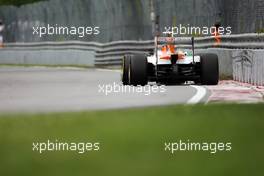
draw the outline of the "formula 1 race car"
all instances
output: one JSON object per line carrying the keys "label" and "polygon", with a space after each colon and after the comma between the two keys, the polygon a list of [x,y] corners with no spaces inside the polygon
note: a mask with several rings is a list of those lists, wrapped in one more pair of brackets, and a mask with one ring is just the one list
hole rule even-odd
{"label": "formula 1 race car", "polygon": [[[125,55],[123,59],[123,64],[122,81],[124,85],[133,85],[135,86],[140,85],[144,86],[150,82],[155,82],[159,84],[163,84],[167,85],[172,84],[181,84],[187,81],[194,81],[195,84],[210,85],[214,85],[218,84],[219,77],[219,73],[218,58],[216,54],[207,53],[195,54],[194,51],[194,38],[157,37],[155,37],[155,48],[153,53],[147,54],[143,54]],[[191,49],[184,51],[176,50],[176,45],[187,46],[187,45],[192,46]]]}

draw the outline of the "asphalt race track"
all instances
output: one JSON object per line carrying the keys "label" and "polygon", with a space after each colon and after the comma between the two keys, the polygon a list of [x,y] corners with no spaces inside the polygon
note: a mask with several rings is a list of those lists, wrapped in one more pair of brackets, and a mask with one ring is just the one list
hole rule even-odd
{"label": "asphalt race track", "polygon": [[[141,87],[141,89],[134,87],[134,91],[131,86],[129,91],[128,87],[121,92],[120,72],[116,71],[95,69],[67,68],[30,67],[0,67],[0,112],[39,112],[62,111],[91,110],[137,107],[185,103],[193,103],[206,102],[210,93],[204,88],[200,86],[183,85],[171,86],[159,86],[152,84],[147,87]],[[119,93],[117,88],[115,93],[114,91],[114,85],[119,87]],[[155,91],[150,91],[151,88]]]}

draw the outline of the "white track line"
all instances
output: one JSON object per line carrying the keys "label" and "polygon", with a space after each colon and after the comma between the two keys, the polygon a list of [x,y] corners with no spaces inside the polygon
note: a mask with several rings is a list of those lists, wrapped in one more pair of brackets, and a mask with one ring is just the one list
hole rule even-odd
{"label": "white track line", "polygon": [[205,88],[201,86],[191,85],[191,87],[195,88],[197,91],[195,95],[187,101],[187,104],[195,104],[199,103],[206,94],[206,88]]}
{"label": "white track line", "polygon": [[121,70],[115,69],[95,69],[98,71],[110,72],[114,72],[121,73]]}
{"label": "white track line", "polygon": [[[202,87],[203,86],[190,85],[190,87],[192,87],[196,89],[197,91],[195,95],[187,101],[187,104],[195,104],[199,103],[206,94],[206,88]],[[120,73],[121,71],[122,70],[118,70],[104,69],[95,69],[98,71],[114,72],[116,72]]]}

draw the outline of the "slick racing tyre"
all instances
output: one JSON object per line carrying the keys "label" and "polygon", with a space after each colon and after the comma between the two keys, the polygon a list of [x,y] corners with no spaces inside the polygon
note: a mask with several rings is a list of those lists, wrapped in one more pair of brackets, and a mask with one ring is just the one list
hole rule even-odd
{"label": "slick racing tyre", "polygon": [[147,66],[147,57],[145,55],[141,54],[138,54],[131,56],[129,70],[128,76],[129,78],[129,82],[130,84],[135,86],[139,85],[143,86],[147,84],[148,83]]}
{"label": "slick racing tyre", "polygon": [[131,56],[129,55],[125,55],[123,59],[122,70],[122,81],[123,85],[128,85],[129,83],[129,69]]}
{"label": "slick racing tyre", "polygon": [[216,54],[206,53],[207,54],[203,54],[199,55],[201,56],[201,84],[204,85],[217,85],[219,80],[219,72],[218,57]]}

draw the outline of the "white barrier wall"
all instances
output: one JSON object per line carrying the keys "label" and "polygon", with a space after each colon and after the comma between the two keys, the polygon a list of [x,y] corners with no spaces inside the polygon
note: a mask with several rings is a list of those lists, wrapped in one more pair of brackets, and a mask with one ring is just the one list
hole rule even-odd
{"label": "white barrier wall", "polygon": [[264,50],[260,50],[240,49],[223,49],[225,48],[214,49],[210,48],[212,49],[201,49],[196,52],[199,52],[214,53],[218,55],[219,61],[220,76],[221,75],[229,77],[233,77],[234,80],[238,81],[252,84],[257,85],[264,85]]}
{"label": "white barrier wall", "polygon": [[232,57],[233,75],[233,79],[242,82],[244,82],[256,85],[264,85],[264,50],[236,50],[232,52]]}
{"label": "white barrier wall", "polygon": [[95,55],[95,51],[83,50],[76,50],[69,49],[65,50],[0,50],[0,64],[13,64],[34,65],[71,65],[90,66],[94,66]]}

